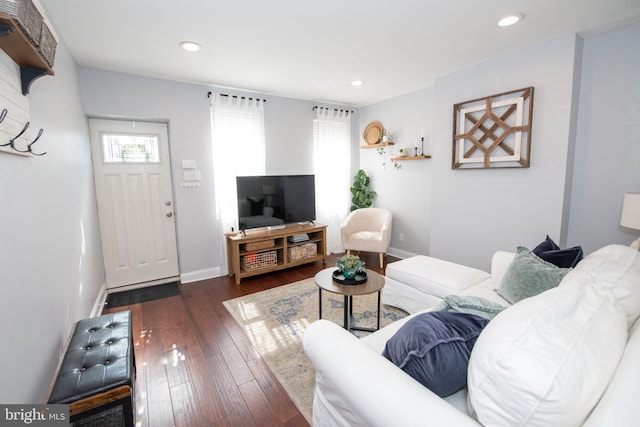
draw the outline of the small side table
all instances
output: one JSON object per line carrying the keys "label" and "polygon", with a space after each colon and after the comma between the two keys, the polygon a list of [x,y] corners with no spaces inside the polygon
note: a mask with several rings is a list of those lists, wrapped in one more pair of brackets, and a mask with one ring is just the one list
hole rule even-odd
{"label": "small side table", "polygon": [[[319,318],[322,319],[322,292],[323,290],[344,296],[344,320],[343,327],[349,331],[358,330],[360,331],[373,332],[380,328],[381,291],[385,284],[385,277],[376,272],[371,270],[367,270],[367,281],[361,284],[355,285],[343,285],[333,280],[332,274],[337,268],[333,267],[322,270],[315,275],[314,280],[319,289]],[[353,303],[353,296],[366,295],[377,292],[377,328],[368,328],[352,326],[351,322]]]}

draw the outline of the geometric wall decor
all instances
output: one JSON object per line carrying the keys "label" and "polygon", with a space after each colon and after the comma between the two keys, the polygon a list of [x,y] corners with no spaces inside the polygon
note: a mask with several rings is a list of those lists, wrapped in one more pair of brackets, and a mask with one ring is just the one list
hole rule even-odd
{"label": "geometric wall decor", "polygon": [[452,169],[522,168],[529,168],[534,87],[529,87],[455,104],[453,108],[453,130]]}

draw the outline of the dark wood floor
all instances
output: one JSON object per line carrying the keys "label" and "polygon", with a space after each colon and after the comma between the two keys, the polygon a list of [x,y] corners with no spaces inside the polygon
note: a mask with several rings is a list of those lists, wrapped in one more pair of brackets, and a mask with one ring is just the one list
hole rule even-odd
{"label": "dark wood floor", "polygon": [[[137,426],[163,427],[168,426],[310,426],[252,346],[241,329],[221,303],[226,300],[312,277],[323,268],[335,265],[336,256],[332,254],[325,266],[320,262],[283,271],[244,279],[239,286],[227,276],[180,286],[181,295],[144,303],[104,310],[104,313],[126,310],[132,310],[137,377],[136,382]],[[383,273],[378,267],[377,254],[359,254],[369,268]],[[387,256],[386,262],[397,260]]]}

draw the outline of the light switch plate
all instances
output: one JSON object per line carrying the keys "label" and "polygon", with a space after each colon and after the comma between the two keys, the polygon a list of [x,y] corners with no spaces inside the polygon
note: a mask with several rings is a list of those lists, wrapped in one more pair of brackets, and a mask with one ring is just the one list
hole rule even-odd
{"label": "light switch plate", "polygon": [[185,169],[195,169],[196,167],[196,161],[194,160],[182,160],[182,168]]}

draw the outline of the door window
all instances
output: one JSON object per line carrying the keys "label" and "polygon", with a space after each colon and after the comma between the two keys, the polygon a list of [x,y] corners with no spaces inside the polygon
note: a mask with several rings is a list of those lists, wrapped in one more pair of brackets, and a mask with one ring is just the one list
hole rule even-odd
{"label": "door window", "polygon": [[160,163],[160,158],[158,145],[159,141],[158,135],[149,135],[113,133],[100,133],[103,163]]}

